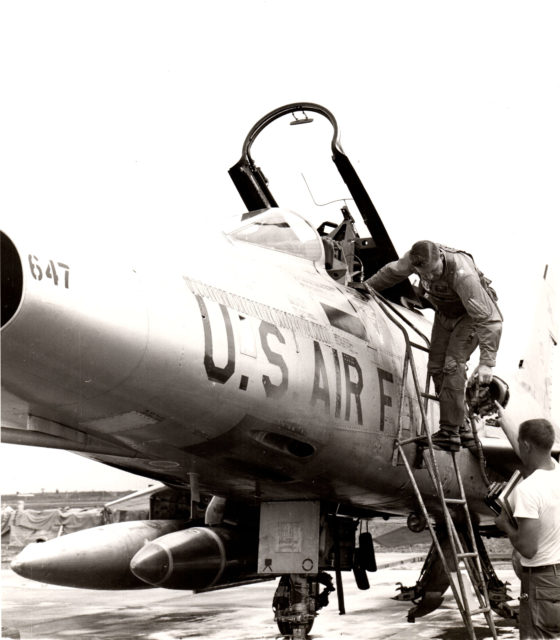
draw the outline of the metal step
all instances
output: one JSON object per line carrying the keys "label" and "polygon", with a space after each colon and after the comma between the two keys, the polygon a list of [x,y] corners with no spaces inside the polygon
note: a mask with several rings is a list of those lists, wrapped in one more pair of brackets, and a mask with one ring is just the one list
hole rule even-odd
{"label": "metal step", "polygon": [[427,393],[422,392],[421,395],[422,397],[427,398],[431,400],[439,402],[439,397],[435,395]]}
{"label": "metal step", "polygon": [[426,446],[428,446],[427,443],[427,436],[425,435],[420,435],[422,436],[417,436],[403,440],[399,441],[397,439],[396,444],[396,446],[401,446],[415,442],[422,441],[426,442]]}
{"label": "metal step", "polygon": [[426,352],[429,352],[429,347],[424,345],[410,341],[410,346]]}

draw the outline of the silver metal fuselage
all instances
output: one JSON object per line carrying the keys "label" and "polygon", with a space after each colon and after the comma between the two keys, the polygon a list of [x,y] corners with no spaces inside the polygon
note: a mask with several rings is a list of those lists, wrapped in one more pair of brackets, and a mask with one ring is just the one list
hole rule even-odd
{"label": "silver metal fuselage", "polygon": [[[314,261],[222,235],[214,239],[212,252],[219,260],[207,259],[207,247],[188,244],[181,256],[155,261],[149,255],[136,263],[80,247],[80,253],[16,233],[10,236],[22,264],[23,282],[21,303],[2,331],[2,426],[22,430],[32,439],[47,434],[52,440],[94,459],[178,486],[188,486],[189,474],[198,473],[201,488],[217,495],[263,500],[316,499],[403,514],[416,509],[416,502],[404,466],[392,467],[393,446],[397,430],[405,348],[403,336],[372,299],[333,280],[324,269],[324,256]],[[472,509],[487,513],[481,498],[486,493],[476,458],[464,449],[458,457]],[[405,436],[420,429],[420,412],[409,374],[402,417]],[[436,452],[443,481],[454,493],[454,475],[448,453]],[[429,505],[437,511],[438,503],[426,471],[418,470],[418,481]],[[403,308],[398,310],[429,336],[431,322],[419,314]],[[421,384],[426,377],[426,355],[415,357]],[[437,406],[433,401],[429,413],[432,430],[437,428]],[[415,445],[407,445],[412,460]]]}

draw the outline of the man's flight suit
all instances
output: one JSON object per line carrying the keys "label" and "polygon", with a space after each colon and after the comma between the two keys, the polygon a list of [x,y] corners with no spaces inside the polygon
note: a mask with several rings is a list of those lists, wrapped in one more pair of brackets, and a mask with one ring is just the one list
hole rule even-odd
{"label": "man's flight suit", "polygon": [[[443,259],[443,271],[440,277],[432,281],[421,279],[423,295],[437,308],[432,330],[428,369],[434,381],[435,388],[440,400],[440,423],[442,430],[458,435],[465,418],[464,398],[466,378],[466,363],[478,344],[480,348],[480,364],[494,367],[502,329],[502,316],[496,304],[497,298],[494,291],[488,286],[489,282],[477,268],[472,257],[464,252],[438,245]],[[408,252],[397,262],[390,262],[365,282],[377,291],[382,291],[411,276],[414,272]]]}

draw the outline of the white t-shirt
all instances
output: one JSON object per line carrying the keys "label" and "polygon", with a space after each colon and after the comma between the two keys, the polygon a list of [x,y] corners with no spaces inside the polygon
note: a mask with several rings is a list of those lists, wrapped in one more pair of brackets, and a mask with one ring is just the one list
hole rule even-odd
{"label": "white t-shirt", "polygon": [[538,469],[518,484],[513,493],[512,500],[514,507],[514,516],[541,520],[536,554],[530,559],[521,556],[521,565],[529,567],[560,563],[560,465],[554,460],[554,469],[548,470]]}

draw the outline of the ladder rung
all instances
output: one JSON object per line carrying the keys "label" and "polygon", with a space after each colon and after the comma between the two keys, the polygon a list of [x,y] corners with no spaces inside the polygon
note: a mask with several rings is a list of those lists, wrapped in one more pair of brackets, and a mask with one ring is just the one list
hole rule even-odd
{"label": "ladder rung", "polygon": [[472,615],[475,615],[481,613],[488,613],[491,611],[491,607],[487,606],[488,607],[485,607],[473,610],[469,613]]}
{"label": "ladder rung", "polygon": [[427,445],[427,439],[425,435],[420,435],[422,436],[417,436],[403,440],[397,440],[396,443],[397,446],[401,446],[422,440],[426,442]]}
{"label": "ladder rung", "polygon": [[430,399],[435,401],[439,401],[439,397],[435,395],[427,393],[422,392],[421,395],[422,397]]}
{"label": "ladder rung", "polygon": [[462,499],[456,498],[445,498],[445,502],[447,503],[454,504],[466,504],[466,501]]}
{"label": "ladder rung", "polygon": [[457,553],[457,558],[461,559],[464,558],[469,558],[478,557],[478,553],[474,552],[465,552],[463,553]]}
{"label": "ladder rung", "polygon": [[410,344],[410,346],[424,351],[427,352],[429,351],[429,347],[411,341]]}

